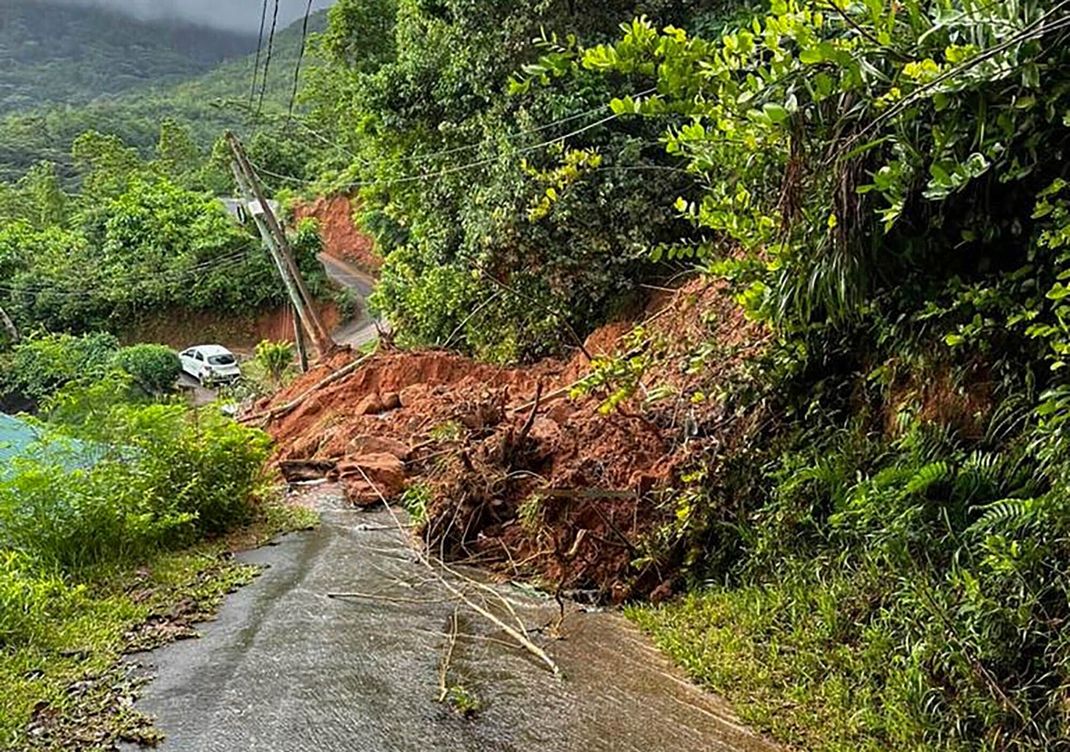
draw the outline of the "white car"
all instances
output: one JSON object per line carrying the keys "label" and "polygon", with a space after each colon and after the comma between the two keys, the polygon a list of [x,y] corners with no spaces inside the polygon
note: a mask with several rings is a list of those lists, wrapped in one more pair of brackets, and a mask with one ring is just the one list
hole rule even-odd
{"label": "white car", "polygon": [[212,384],[224,382],[233,382],[241,377],[241,371],[236,356],[224,347],[217,345],[202,345],[190,348],[184,351],[179,355],[183,371],[204,384]]}

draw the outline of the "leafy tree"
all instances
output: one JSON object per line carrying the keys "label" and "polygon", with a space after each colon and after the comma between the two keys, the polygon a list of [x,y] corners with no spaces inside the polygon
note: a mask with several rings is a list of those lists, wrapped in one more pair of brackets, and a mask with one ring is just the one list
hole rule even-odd
{"label": "leafy tree", "polygon": [[[566,1],[520,6],[513,3],[397,2],[394,17],[373,22],[394,32],[368,50],[359,44],[363,28],[376,13],[391,13],[391,3],[372,6],[344,0],[333,7],[321,54],[329,61],[310,76],[307,96],[320,129],[336,134],[341,148],[322,153],[320,167],[344,185],[353,180],[364,185],[359,221],[374,234],[387,260],[375,304],[398,324],[402,337],[419,344],[453,344],[495,359],[530,357],[569,344],[606,317],[644,281],[659,273],[646,250],[689,233],[688,227],[660,197],[696,192],[693,178],[672,168],[656,142],[659,126],[638,121],[623,125],[597,111],[614,91],[631,94],[634,81],[608,82],[597,74],[551,87],[520,89],[509,84],[524,62],[536,63],[540,52],[529,40],[544,34],[546,47],[574,44],[554,41],[572,34],[594,41],[603,39],[636,10],[633,2],[612,2],[578,15]],[[683,23],[720,4],[700,2],[694,9],[667,2],[649,4],[658,17]],[[586,150],[597,153],[598,167],[591,161],[564,181],[561,162]],[[551,192],[556,198],[533,214]]]}
{"label": "leafy tree", "polygon": [[167,118],[161,123],[159,140],[156,146],[154,167],[159,172],[177,183],[187,187],[198,187],[190,184],[190,175],[201,167],[204,161],[201,151],[193,139],[190,128],[171,118]]}
{"label": "leafy tree", "polygon": [[117,136],[104,134],[94,131],[87,131],[78,137],[72,145],[71,153],[76,164],[83,174],[83,194],[92,201],[104,200],[121,194],[127,187],[130,180],[141,169],[141,160],[136,150],[128,146]]}

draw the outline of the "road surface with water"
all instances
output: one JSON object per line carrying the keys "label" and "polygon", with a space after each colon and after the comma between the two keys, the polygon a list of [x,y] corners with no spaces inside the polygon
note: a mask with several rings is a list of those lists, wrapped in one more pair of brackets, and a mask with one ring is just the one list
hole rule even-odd
{"label": "road surface with water", "polygon": [[[136,659],[157,677],[146,686],[138,707],[156,718],[167,738],[161,749],[189,752],[368,752],[441,750],[447,752],[677,752],[773,749],[740,725],[722,702],[685,682],[632,626],[616,613],[585,613],[571,606],[560,639],[538,638],[563,673],[557,677],[529,653],[516,647],[499,627],[463,607],[414,554],[388,512],[365,513],[345,509],[329,487],[318,494],[325,513],[319,529],[287,536],[277,545],[244,554],[243,560],[268,567],[255,582],[230,597],[216,621],[203,626],[201,639],[175,644]],[[558,607],[550,601],[504,586],[494,586],[529,628],[551,623]],[[446,685],[459,686],[480,705],[477,713],[467,718],[439,700],[444,662],[448,666]],[[458,635],[448,663],[444,661],[452,633]],[[358,593],[352,598],[328,598],[337,592]]]}

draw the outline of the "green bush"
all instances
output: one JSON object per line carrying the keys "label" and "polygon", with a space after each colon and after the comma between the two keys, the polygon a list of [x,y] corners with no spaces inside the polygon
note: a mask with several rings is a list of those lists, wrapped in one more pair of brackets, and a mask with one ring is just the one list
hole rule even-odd
{"label": "green bush", "polygon": [[113,357],[112,364],[131,376],[136,384],[150,394],[161,394],[172,390],[181,372],[181,363],[178,355],[166,346],[150,344],[141,344],[123,348]]}
{"label": "green bush", "polygon": [[27,397],[35,401],[41,401],[68,383],[76,380],[97,377],[106,372],[119,345],[115,337],[106,333],[96,333],[79,336],[64,334],[42,334],[29,337],[16,345],[4,373],[0,375],[0,391]]}
{"label": "green bush", "polygon": [[[202,536],[218,534],[251,518],[270,442],[263,433],[243,427],[211,411],[194,412],[179,404],[137,405],[103,397],[96,388],[70,388],[49,403],[49,408],[72,418],[67,425],[51,429],[44,424],[45,439],[74,437],[92,446],[98,461],[90,467],[72,470],[53,462],[18,460],[0,487],[0,549],[21,551],[44,569],[72,572],[97,564],[136,560],[154,551],[185,545]],[[122,391],[121,380],[114,387]]]}
{"label": "green bush", "polygon": [[255,356],[258,363],[271,380],[273,386],[279,387],[288,368],[293,364],[295,355],[293,344],[286,342],[274,342],[266,340],[259,343],[256,348]]}

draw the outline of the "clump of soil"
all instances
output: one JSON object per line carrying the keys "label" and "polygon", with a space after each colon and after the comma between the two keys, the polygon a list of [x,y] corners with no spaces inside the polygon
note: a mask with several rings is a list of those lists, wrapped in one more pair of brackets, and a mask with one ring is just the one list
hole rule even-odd
{"label": "clump of soil", "polygon": [[383,261],[376,252],[374,246],[374,240],[355,226],[352,216],[353,207],[349,198],[343,195],[330,197],[321,197],[310,203],[300,203],[295,206],[294,213],[296,222],[309,217],[318,220],[325,253],[336,258],[353,264],[363,271],[377,276]]}
{"label": "clump of soil", "polygon": [[279,394],[256,405],[246,420],[262,423],[277,441],[276,464],[290,480],[324,476],[341,481],[350,502],[362,506],[405,498],[423,509],[420,532],[431,551],[447,559],[477,562],[509,576],[535,579],[560,590],[593,591],[600,600],[617,600],[670,591],[674,563],[666,552],[649,557],[648,542],[675,514],[666,502],[683,469],[716,439],[707,428],[722,419],[723,406],[700,390],[727,377],[768,338],[760,326],[746,320],[724,286],[696,278],[677,290],[656,294],[638,321],[612,323],[590,335],[585,348],[595,357],[621,355],[644,362],[644,369],[610,411],[605,398],[622,386],[613,380],[591,390],[575,389],[594,367],[582,353],[567,360],[547,360],[525,368],[499,368],[442,351],[382,352],[330,384],[323,381],[353,360],[350,353],[335,356]]}

